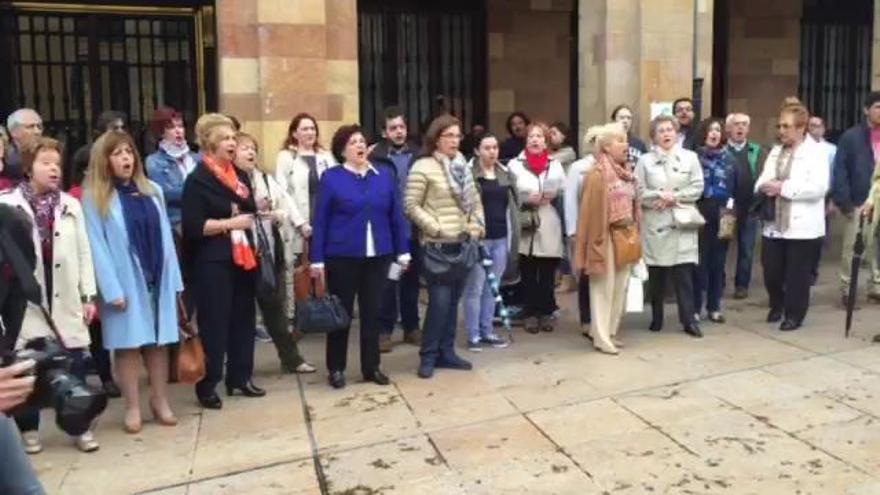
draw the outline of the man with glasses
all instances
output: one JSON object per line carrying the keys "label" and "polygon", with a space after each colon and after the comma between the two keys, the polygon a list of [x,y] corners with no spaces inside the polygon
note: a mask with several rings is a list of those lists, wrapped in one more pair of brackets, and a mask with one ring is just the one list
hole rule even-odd
{"label": "man with glasses", "polygon": [[727,151],[732,160],[732,165],[736,170],[737,181],[733,196],[736,207],[737,223],[736,229],[737,245],[737,254],[734,299],[747,299],[752,276],[752,267],[759,221],[750,212],[754,197],[754,185],[763,170],[766,153],[759,144],[748,140],[750,128],[750,117],[743,113],[730,113],[724,121],[728,138]]}
{"label": "man with glasses", "polygon": [[39,114],[34,110],[27,108],[17,110],[7,117],[7,128],[11,137],[11,142],[7,154],[3,171],[3,176],[9,179],[16,184],[23,179],[20,151],[25,145],[34,139],[42,136],[43,130],[43,123]]}

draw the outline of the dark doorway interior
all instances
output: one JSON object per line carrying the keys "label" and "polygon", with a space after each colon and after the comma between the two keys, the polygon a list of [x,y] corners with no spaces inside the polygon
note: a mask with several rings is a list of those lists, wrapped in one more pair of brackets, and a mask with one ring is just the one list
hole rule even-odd
{"label": "dark doorway interior", "polygon": [[461,119],[465,130],[474,123],[486,123],[487,102],[486,25],[485,1],[475,0],[449,0],[442,2],[417,2],[398,0],[359,0],[358,5],[360,88],[360,118],[365,131],[375,140],[381,136],[382,110],[389,105],[399,105],[407,115],[412,134],[420,134],[431,119],[438,114],[448,111]]}

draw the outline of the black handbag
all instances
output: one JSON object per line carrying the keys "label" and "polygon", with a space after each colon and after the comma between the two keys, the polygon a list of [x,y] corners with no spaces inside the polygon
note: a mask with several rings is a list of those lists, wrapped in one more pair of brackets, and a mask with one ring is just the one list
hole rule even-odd
{"label": "black handbag", "polygon": [[275,259],[269,244],[269,240],[261,221],[258,217],[255,222],[257,237],[257,251],[259,263],[259,278],[257,286],[257,294],[264,297],[268,297],[276,293],[278,281],[276,277],[275,268]]}
{"label": "black handbag", "polygon": [[295,309],[295,315],[297,330],[304,334],[312,334],[329,333],[345,329],[350,326],[351,319],[338,296],[331,294],[326,294],[322,280],[318,279],[314,284],[314,292],[305,299],[297,302]]}
{"label": "black handbag", "polygon": [[480,259],[479,244],[471,238],[460,242],[443,243],[433,242],[425,245],[423,251],[423,273],[427,283],[450,284],[463,280]]}

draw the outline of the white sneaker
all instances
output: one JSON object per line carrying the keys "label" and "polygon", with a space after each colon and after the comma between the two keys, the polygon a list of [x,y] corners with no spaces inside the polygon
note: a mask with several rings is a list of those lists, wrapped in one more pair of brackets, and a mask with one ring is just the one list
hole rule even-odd
{"label": "white sneaker", "polygon": [[42,452],[43,448],[38,431],[30,431],[22,434],[22,440],[25,452],[30,455],[34,455]]}
{"label": "white sneaker", "polygon": [[87,431],[87,432],[79,436],[74,439],[75,446],[81,451],[85,453],[89,453],[94,452],[98,450],[100,446],[98,442],[94,438],[92,431]]}

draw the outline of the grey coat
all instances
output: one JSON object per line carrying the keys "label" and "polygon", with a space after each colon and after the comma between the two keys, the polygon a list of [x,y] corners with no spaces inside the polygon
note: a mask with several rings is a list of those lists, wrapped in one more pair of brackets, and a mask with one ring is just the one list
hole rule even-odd
{"label": "grey coat", "polygon": [[[495,174],[500,186],[508,187],[507,230],[508,234],[507,239],[508,252],[507,263],[501,282],[503,286],[517,283],[520,278],[518,262],[519,258],[517,251],[518,250],[521,226],[519,217],[520,201],[517,189],[515,176],[511,174],[506,166],[498,162],[495,167]],[[484,174],[478,160],[475,158],[470,161],[477,189],[481,192],[479,180]]]}
{"label": "grey coat", "polygon": [[642,226],[643,256],[646,264],[652,266],[671,266],[690,263],[698,263],[698,239],[699,229],[681,230],[674,227],[672,209],[654,210],[653,205],[663,191],[671,191],[682,205],[694,205],[702,195],[704,186],[702,168],[696,154],[691,151],[677,148],[667,154],[657,150],[641,155],[636,168],[639,186],[639,196],[642,207]]}

